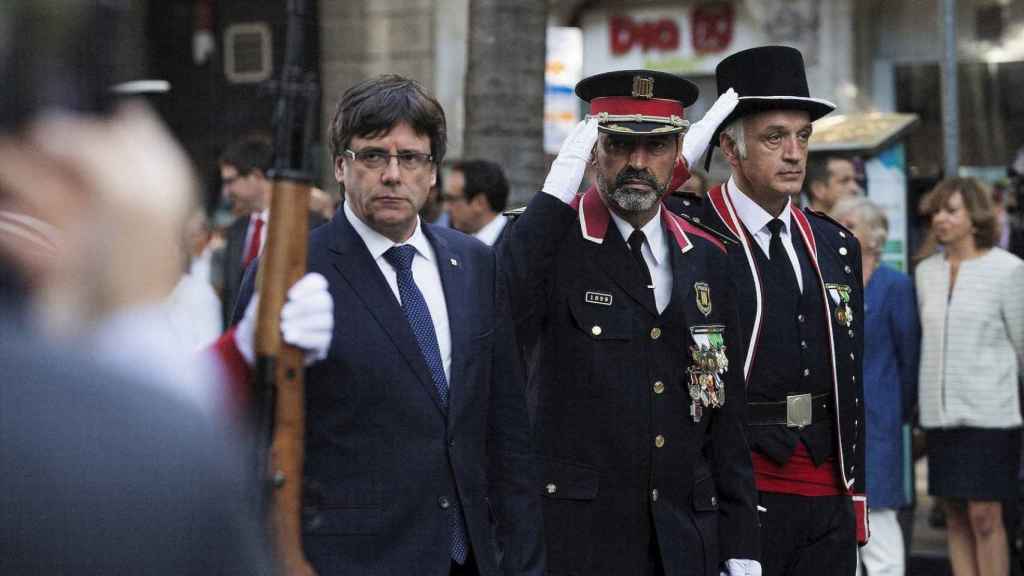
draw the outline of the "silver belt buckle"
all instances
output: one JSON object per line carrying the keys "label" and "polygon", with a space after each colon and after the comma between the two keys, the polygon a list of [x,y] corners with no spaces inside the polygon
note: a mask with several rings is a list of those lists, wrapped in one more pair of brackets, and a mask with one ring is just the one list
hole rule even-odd
{"label": "silver belt buckle", "polygon": [[812,394],[788,395],[787,398],[786,423],[787,427],[796,428],[800,429],[812,423]]}

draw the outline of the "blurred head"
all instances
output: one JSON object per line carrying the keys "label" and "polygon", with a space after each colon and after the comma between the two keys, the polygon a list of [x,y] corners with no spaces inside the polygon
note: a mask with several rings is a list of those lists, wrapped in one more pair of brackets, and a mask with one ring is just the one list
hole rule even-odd
{"label": "blurred head", "polygon": [[690,171],[690,178],[686,180],[677,192],[698,196],[704,196],[708,189],[708,174],[695,168]]}
{"label": "blurred head", "polygon": [[880,256],[886,242],[888,233],[888,220],[885,214],[879,206],[864,197],[858,196],[845,198],[836,203],[830,215],[853,232],[861,245],[862,252],[867,255]]}
{"label": "blurred head", "polygon": [[271,139],[264,135],[250,135],[232,143],[226,148],[219,161],[223,193],[227,196],[231,203],[233,213],[237,216],[260,212],[268,207],[272,184],[267,175],[273,161],[273,149]]}
{"label": "blurred head", "polygon": [[447,182],[447,188],[444,198],[451,220],[452,227],[471,235],[478,231],[495,218],[506,206],[509,190],[508,182],[501,167],[496,163],[484,160],[466,160],[456,162],[452,165]]}
{"label": "blurred head", "polygon": [[990,193],[986,186],[975,178],[954,177],[942,180],[929,195],[929,204],[932,226],[937,241],[944,246],[955,245],[964,241],[971,241],[977,249],[987,249],[994,245],[998,230],[997,219]]}
{"label": "blurred head", "polygon": [[847,197],[856,196],[860,193],[860,188],[857,182],[855,166],[850,159],[836,156],[814,156],[807,162],[806,176],[804,184],[804,191],[808,200],[813,208],[827,212],[839,201]]}
{"label": "blurred head", "polygon": [[395,75],[386,75],[365,81],[349,89],[338,104],[330,129],[330,139],[336,180],[343,184],[347,203],[355,214],[370,227],[396,242],[405,242],[415,229],[419,211],[427,200],[430,189],[436,182],[437,166],[446,152],[446,123],[444,113],[438,101],[414,80]]}
{"label": "blurred head", "polygon": [[799,193],[803,182],[812,127],[809,113],[805,111],[780,109],[756,113],[736,119],[723,130],[719,137],[719,143],[740,188],[757,203],[774,203]]}

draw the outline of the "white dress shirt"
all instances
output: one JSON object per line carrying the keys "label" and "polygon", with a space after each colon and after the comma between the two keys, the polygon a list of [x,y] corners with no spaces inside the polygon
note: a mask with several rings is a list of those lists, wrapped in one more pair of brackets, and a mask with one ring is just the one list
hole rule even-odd
{"label": "white dress shirt", "polygon": [[[667,235],[661,223],[661,206],[655,216],[640,229],[645,234],[645,240],[641,252],[650,272],[653,283],[656,307],[659,314],[667,307],[671,299],[673,280]],[[634,229],[632,225],[610,210],[611,217],[623,239],[627,242]]]}
{"label": "white dress shirt", "polygon": [[[727,189],[738,216],[766,257],[770,259],[769,252],[771,233],[767,225],[774,217],[750,198],[736,185],[735,180],[731,177],[727,184]],[[788,199],[786,205],[778,217],[784,223],[780,233],[781,241],[793,268],[801,293],[803,287],[799,261],[793,245],[793,234],[790,229],[792,222],[792,201]]]}
{"label": "white dress shirt", "polygon": [[[417,251],[412,264],[413,278],[425,301],[430,313],[436,336],[446,378],[451,386],[451,344],[450,327],[447,306],[434,250],[424,235],[418,216],[416,227],[411,237],[403,243],[413,246]],[[371,228],[357,217],[346,202],[344,206],[345,215],[366,246],[372,258],[383,274],[397,301],[401,303],[396,271],[384,257],[384,253],[393,246],[399,245]]]}
{"label": "white dress shirt", "polygon": [[487,224],[472,235],[489,246],[493,246],[497,240],[506,224],[508,219],[505,215],[500,213]]}

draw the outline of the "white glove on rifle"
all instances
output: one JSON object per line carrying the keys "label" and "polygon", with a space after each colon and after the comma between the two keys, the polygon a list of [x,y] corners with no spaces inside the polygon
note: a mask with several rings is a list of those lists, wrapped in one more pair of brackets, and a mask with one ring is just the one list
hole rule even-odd
{"label": "white glove on rifle", "polygon": [[572,202],[581,183],[593,149],[598,137],[598,121],[596,117],[591,117],[579,123],[563,142],[558,155],[552,164],[543,186],[542,191],[558,198],[567,204]]}
{"label": "white glove on rifle", "polygon": [[701,120],[690,126],[684,137],[682,149],[682,154],[689,167],[694,167],[707,148],[711,139],[721,123],[732,113],[738,103],[738,94],[730,88],[722,94],[705,114]]}
{"label": "white glove on rifle", "polygon": [[[287,299],[282,308],[280,328],[284,342],[305,350],[305,361],[307,365],[326,358],[333,331],[333,302],[329,293],[327,280],[320,273],[307,273],[287,291]],[[257,292],[248,304],[242,319],[238,324],[234,336],[236,346],[249,365],[253,365],[255,357],[254,346],[254,336],[259,296]]]}

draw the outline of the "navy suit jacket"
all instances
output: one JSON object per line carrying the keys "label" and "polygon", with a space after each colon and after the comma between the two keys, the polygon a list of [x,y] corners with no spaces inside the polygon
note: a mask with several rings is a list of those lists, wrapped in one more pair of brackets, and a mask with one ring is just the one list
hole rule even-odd
{"label": "navy suit jacket", "polygon": [[[335,328],[327,359],[306,370],[306,430],[302,526],[305,554],[319,574],[447,575],[450,568],[446,503],[457,497],[464,513],[472,549],[481,575],[541,574],[543,570],[540,505],[536,485],[523,380],[510,316],[500,287],[493,251],[478,241],[453,230],[422,223],[424,233],[434,249],[448,308],[452,348],[449,405],[444,408],[401,306],[342,209],[329,223],[310,233],[309,270],[325,276],[334,302]],[[252,294],[252,272],[244,282],[236,317]]]}

